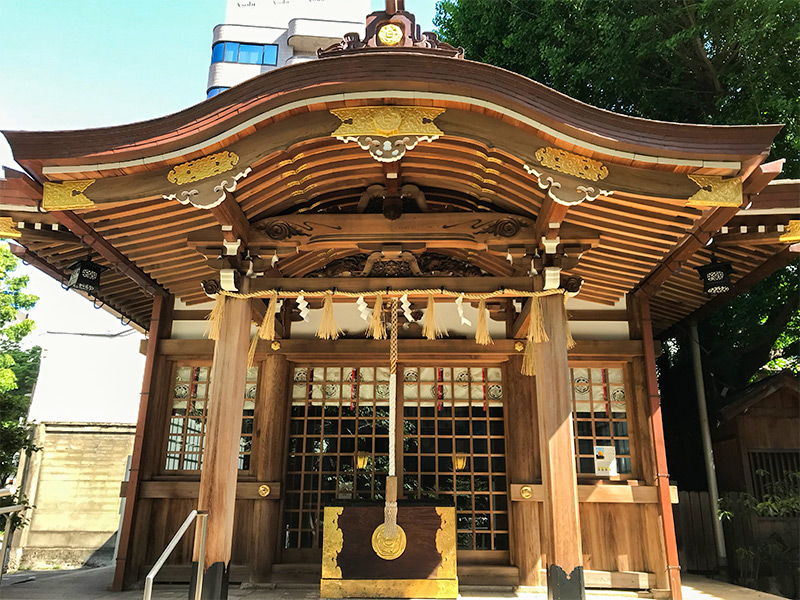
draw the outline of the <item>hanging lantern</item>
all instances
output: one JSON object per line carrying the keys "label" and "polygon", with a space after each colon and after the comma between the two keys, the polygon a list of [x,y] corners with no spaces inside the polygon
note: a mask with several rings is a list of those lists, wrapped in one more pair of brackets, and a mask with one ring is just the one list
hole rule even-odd
{"label": "hanging lantern", "polygon": [[462,471],[466,468],[467,460],[467,454],[456,454],[454,461],[454,466],[456,471]]}
{"label": "hanging lantern", "polygon": [[732,271],[732,265],[728,262],[719,262],[712,252],[711,261],[708,265],[696,267],[700,278],[703,282],[704,288],[704,292],[709,295],[717,295],[731,291],[731,286],[730,275]]}
{"label": "hanging lantern", "polygon": [[99,291],[100,283],[100,275],[106,268],[92,261],[90,254],[86,259],[80,260],[72,264],[69,268],[71,272],[67,287],[90,293],[95,293]]}
{"label": "hanging lantern", "polygon": [[359,451],[356,456],[356,464],[358,470],[363,470],[367,468],[368,460],[370,455],[366,452]]}

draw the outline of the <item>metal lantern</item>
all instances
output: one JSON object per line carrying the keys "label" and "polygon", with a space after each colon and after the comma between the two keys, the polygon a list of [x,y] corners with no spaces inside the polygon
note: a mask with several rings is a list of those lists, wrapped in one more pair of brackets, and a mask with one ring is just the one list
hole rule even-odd
{"label": "metal lantern", "polygon": [[454,461],[454,467],[456,471],[462,471],[466,468],[467,462],[467,454],[456,454]]}
{"label": "metal lantern", "polygon": [[359,451],[356,455],[356,465],[358,470],[365,470],[367,467],[368,461],[370,454],[366,452]]}
{"label": "metal lantern", "polygon": [[732,265],[727,262],[718,262],[713,253],[709,264],[696,268],[700,278],[703,282],[705,293],[709,295],[717,295],[731,291],[731,286],[730,275],[732,271]]}
{"label": "metal lantern", "polygon": [[91,261],[90,256],[85,259],[77,261],[70,266],[71,272],[67,287],[83,291],[89,293],[95,293],[99,291],[100,283],[100,275],[107,268]]}

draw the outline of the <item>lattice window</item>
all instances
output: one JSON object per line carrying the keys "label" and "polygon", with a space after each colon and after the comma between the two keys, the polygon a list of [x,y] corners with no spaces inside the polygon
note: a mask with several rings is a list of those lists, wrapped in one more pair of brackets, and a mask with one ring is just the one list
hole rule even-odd
{"label": "lattice window", "polygon": [[789,489],[796,488],[798,480],[789,474],[794,473],[800,473],[800,450],[766,450],[764,451],[752,451],[748,452],[751,479],[753,488],[753,496],[760,500],[767,494],[782,489]]}
{"label": "lattice window", "polygon": [[620,478],[630,478],[632,470],[625,378],[623,368],[570,368],[571,376],[577,468],[578,475],[595,475],[595,446],[613,446],[616,452],[616,462]]}
{"label": "lattice window", "polygon": [[450,367],[404,368],[403,439],[403,489],[406,497],[448,499],[454,502],[457,513],[457,544],[459,549],[474,550],[508,550],[507,480],[506,476],[502,376],[500,368]]}
{"label": "lattice window", "polygon": [[[406,498],[449,498],[457,506],[459,548],[508,550],[508,528],[501,369],[448,368],[405,368],[405,382],[398,400],[403,412],[403,462],[403,492]],[[286,548],[316,548],[321,546],[322,508],[341,499],[383,500],[388,469],[388,367],[297,367],[294,373],[287,482],[285,487],[284,544]],[[465,462],[460,470],[455,467],[460,454]]]}
{"label": "lattice window", "polygon": [[[166,453],[165,470],[170,471],[180,470],[189,471],[201,469],[205,437],[211,367],[178,365],[175,370],[172,389],[173,394]],[[240,443],[239,466],[240,470],[248,470],[250,465],[250,456],[258,375],[258,367],[248,368]]]}
{"label": "lattice window", "polygon": [[[389,369],[382,367],[304,367],[294,369],[294,377],[284,518],[285,548],[321,548],[323,506],[334,504],[336,499],[353,499],[380,500],[384,498],[385,483],[388,472],[389,426],[388,415]],[[360,455],[364,463],[361,469],[356,467]]]}

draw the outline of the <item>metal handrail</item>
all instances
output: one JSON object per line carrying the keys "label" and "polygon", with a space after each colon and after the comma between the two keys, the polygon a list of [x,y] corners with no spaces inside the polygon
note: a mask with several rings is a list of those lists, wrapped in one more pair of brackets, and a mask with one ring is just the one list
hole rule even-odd
{"label": "metal handrail", "polygon": [[208,511],[203,511],[193,510],[187,517],[172,539],[154,565],[146,577],[145,583],[143,600],[151,600],[154,580],[156,576],[164,564],[192,523],[196,517],[201,521],[201,535],[198,560],[197,574],[195,583],[194,600],[201,600],[202,586],[205,557]]}

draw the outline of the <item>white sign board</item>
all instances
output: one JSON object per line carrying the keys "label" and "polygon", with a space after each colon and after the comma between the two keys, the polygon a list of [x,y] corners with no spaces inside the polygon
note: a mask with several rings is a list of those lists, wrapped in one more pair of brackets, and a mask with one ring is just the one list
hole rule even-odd
{"label": "white sign board", "polygon": [[599,476],[614,476],[618,475],[618,472],[616,460],[616,452],[614,446],[594,446],[594,456],[595,474]]}

